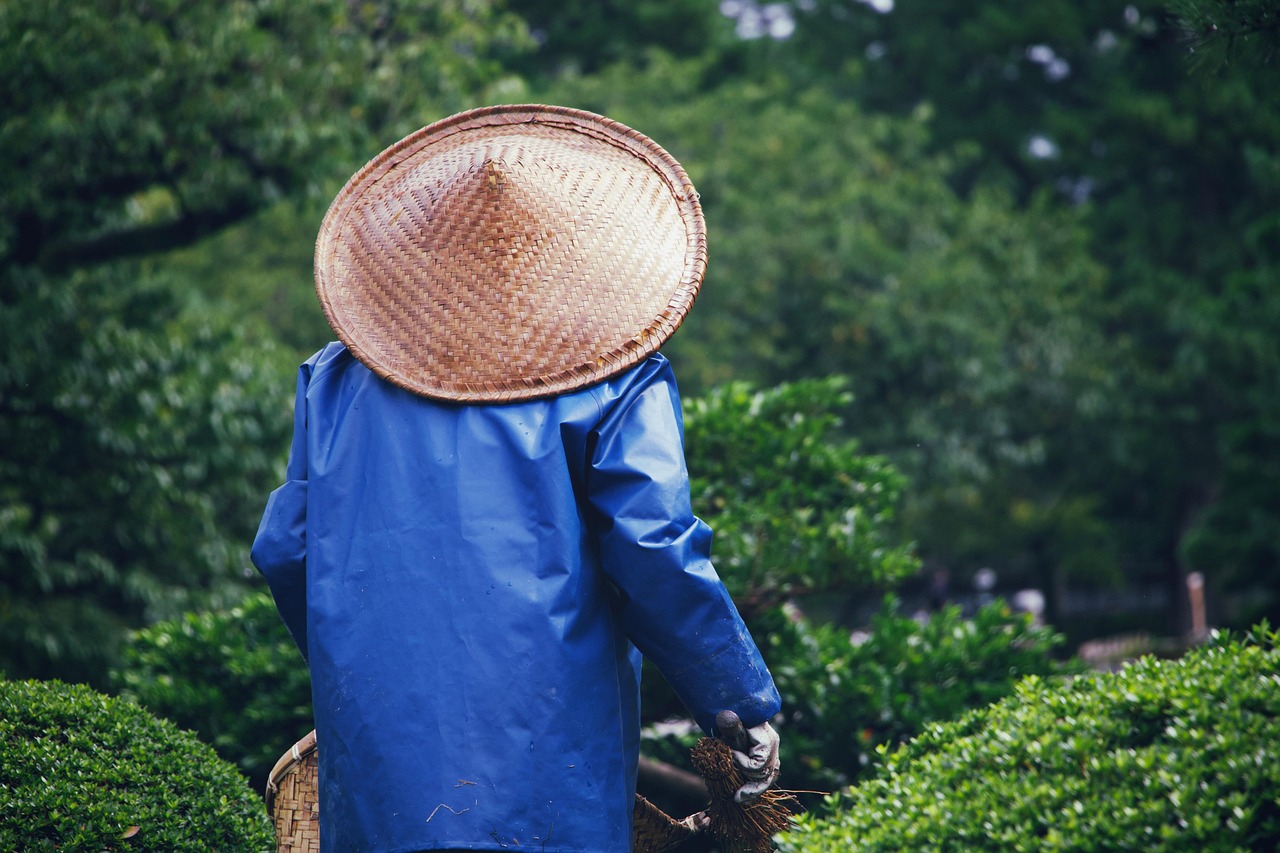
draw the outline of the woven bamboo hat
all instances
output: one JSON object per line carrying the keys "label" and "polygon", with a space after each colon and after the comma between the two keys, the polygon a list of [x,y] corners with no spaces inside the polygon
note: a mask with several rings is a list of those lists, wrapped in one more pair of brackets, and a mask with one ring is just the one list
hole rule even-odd
{"label": "woven bamboo hat", "polygon": [[329,208],[316,243],[316,290],[329,323],[354,356],[377,374],[417,394],[457,402],[506,402],[558,394],[601,381],[641,361],[675,332],[695,299],[706,267],[705,225],[696,193],[682,167],[656,143],[624,125],[595,114],[561,107],[521,105],[482,108],[441,120],[390,146],[350,179]]}

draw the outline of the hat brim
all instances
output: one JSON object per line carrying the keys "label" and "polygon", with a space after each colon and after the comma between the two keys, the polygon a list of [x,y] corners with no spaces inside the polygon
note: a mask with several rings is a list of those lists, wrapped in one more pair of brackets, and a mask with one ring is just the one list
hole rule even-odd
{"label": "hat brim", "polygon": [[316,289],[327,320],[354,356],[383,378],[422,396],[464,403],[509,402],[559,394],[594,384],[627,369],[658,349],[677,330],[697,296],[706,268],[706,227],[696,192],[681,165],[651,139],[617,122],[586,111],[542,105],[513,105],[472,110],[429,125],[386,149],[352,177],[335,199],[322,224],[315,255]]}

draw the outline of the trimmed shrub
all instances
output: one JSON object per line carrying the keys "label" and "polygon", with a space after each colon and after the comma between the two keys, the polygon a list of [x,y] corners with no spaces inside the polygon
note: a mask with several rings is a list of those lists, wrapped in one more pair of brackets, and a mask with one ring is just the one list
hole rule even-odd
{"label": "trimmed shrub", "polygon": [[274,851],[274,834],[262,802],[238,772],[192,735],[124,700],[98,694],[86,686],[34,681],[18,682],[0,681],[0,850],[20,850],[29,853],[58,850],[172,853],[183,850]]}
{"label": "trimmed shrub", "polygon": [[[1085,671],[1079,660],[1058,661],[1053,656],[1064,637],[997,601],[966,618],[958,607],[947,607],[920,621],[900,614],[897,598],[888,595],[865,633],[852,638],[848,629],[789,617],[781,608],[752,625],[783,699],[782,717],[776,721],[781,737],[783,787],[806,791],[835,791],[874,768],[882,758],[881,747],[896,745],[922,732],[928,724],[949,720],[1012,694],[1018,681],[1029,675],[1051,676]],[[641,747],[645,755],[690,769],[689,752],[699,732],[678,733],[678,726],[659,726],[647,731]],[[817,798],[802,795],[808,806],[821,808]],[[652,672],[655,691],[666,685]]]}
{"label": "trimmed shrub", "polygon": [[1059,662],[1052,656],[1064,638],[1048,627],[1033,625],[1028,615],[1014,612],[1001,600],[985,606],[968,619],[957,606],[949,606],[921,621],[900,614],[898,599],[888,596],[865,633],[853,638],[846,629],[799,620],[770,629],[765,654],[783,697],[784,781],[788,787],[831,791],[844,786],[878,763],[882,745],[895,745],[920,734],[929,723],[942,722],[1010,695],[1022,677],[1084,671],[1079,661]]}
{"label": "trimmed shrub", "polygon": [[112,675],[114,690],[156,714],[196,733],[248,776],[253,789],[263,791],[270,770],[283,752],[313,728],[309,672],[267,593],[257,591],[229,610],[188,614],[130,634],[124,653],[124,667]]}
{"label": "trimmed shrub", "polygon": [[844,380],[837,377],[796,381],[758,390],[746,383],[733,382],[711,390],[699,398],[685,400],[683,412],[693,508],[715,531],[714,559],[718,572],[747,618],[804,590],[854,590],[888,586],[914,575],[920,568],[910,546],[900,543],[892,529],[906,481],[883,457],[862,454],[856,442],[842,435],[840,414],[851,402]]}
{"label": "trimmed shrub", "polygon": [[780,842],[787,853],[871,850],[928,850],[1037,851],[1051,850],[1248,851],[1280,849],[1280,658],[1275,635],[1263,624],[1246,641],[1223,636],[1175,661],[1145,658],[1116,673],[1093,674],[1059,685],[1036,677],[1025,679],[1010,698],[950,723],[934,726],[892,754],[875,777],[829,800],[835,815],[824,819],[808,817]]}

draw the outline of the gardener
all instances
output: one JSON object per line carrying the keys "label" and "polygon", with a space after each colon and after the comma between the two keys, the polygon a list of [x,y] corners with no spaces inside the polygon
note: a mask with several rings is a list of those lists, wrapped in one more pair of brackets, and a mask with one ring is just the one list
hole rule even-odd
{"label": "gardener", "polygon": [[319,753],[321,841],[325,851],[507,850],[627,852],[638,751],[639,650],[660,668],[704,730],[714,734],[717,711],[736,712],[749,732],[736,757],[748,781],[738,796],[756,798],[777,778],[777,738],[767,722],[780,708],[775,685],[708,557],[711,532],[690,510],[679,399],[670,367],[656,349],[677,329],[695,298],[705,269],[705,229],[697,196],[680,166],[650,139],[603,117],[561,108],[520,106],[481,109],[446,119],[395,144],[355,175],[337,197],[324,220],[316,251],[316,283],[323,309],[338,338],[301,367],[287,480],[271,495],[252,551],[286,623],[310,665]]}

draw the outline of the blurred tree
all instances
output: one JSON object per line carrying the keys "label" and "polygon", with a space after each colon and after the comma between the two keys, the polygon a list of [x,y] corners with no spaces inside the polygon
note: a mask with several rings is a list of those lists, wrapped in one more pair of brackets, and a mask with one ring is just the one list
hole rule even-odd
{"label": "blurred tree", "polygon": [[1169,0],[1169,8],[1179,19],[1181,26],[1192,43],[1191,49],[1196,53],[1196,64],[1214,69],[1231,62],[1242,62],[1254,64],[1270,64],[1280,60],[1280,10],[1273,0]]}
{"label": "blurred tree", "polygon": [[716,531],[715,564],[746,618],[782,604],[789,596],[804,592],[864,593],[889,586],[916,572],[918,565],[907,546],[894,541],[890,527],[904,488],[903,478],[882,459],[859,454],[856,443],[838,436],[839,412],[850,403],[841,380],[809,380],[756,391],[744,383],[729,383],[685,405],[685,424],[694,508]]}
{"label": "blurred tree", "polygon": [[[1240,439],[1274,417],[1269,390],[1280,367],[1264,347],[1248,365],[1230,356],[1233,336],[1253,341],[1269,332],[1279,243],[1275,211],[1280,204],[1280,66],[1267,52],[1276,32],[1274,3],[1191,0],[1168,7],[1160,0],[1119,3],[1057,0],[1016,7],[990,0],[956,0],[927,4],[873,0],[799,0],[785,4],[795,29],[786,39],[758,39],[753,60],[760,69],[852,99],[871,113],[907,117],[930,112],[926,153],[972,150],[976,156],[958,160],[944,179],[970,201],[1001,187],[1031,215],[1055,217],[1066,207],[1078,213],[1075,239],[1110,276],[1085,302],[1084,326],[1105,334],[1110,353],[1097,398],[1109,401],[1103,416],[1042,437],[1046,451],[1078,460],[1064,483],[1067,506],[1109,521],[1119,563],[1131,580],[1160,580],[1175,604],[1184,597],[1184,575],[1193,568],[1205,572],[1211,583],[1226,579],[1225,565],[1248,566],[1255,585],[1272,588],[1280,572],[1265,538],[1280,520],[1280,504],[1229,472],[1276,469],[1280,451],[1273,443]],[[964,563],[964,549],[941,527],[928,523],[918,534],[925,556]],[[993,534],[982,543],[968,537],[990,560],[1018,563],[1020,547],[1007,548],[999,525],[982,525]],[[1215,46],[1230,47],[1231,62],[1209,61],[1195,74],[1194,57]],[[1226,293],[1243,281],[1256,282],[1248,299]],[[877,435],[864,434],[868,449],[894,453]],[[1178,631],[1187,623],[1175,605],[1168,627]],[[1188,546],[1214,537],[1220,547],[1205,552]],[[915,413],[903,407],[894,414],[900,423]],[[1212,21],[1222,34],[1203,42]],[[859,401],[877,399],[859,389]]]}
{"label": "blurred tree", "polygon": [[215,292],[194,301],[192,282],[175,276],[182,266],[142,263],[162,250],[181,248],[282,198],[336,188],[387,132],[396,134],[470,102],[487,84],[504,85],[499,56],[520,48],[524,37],[520,20],[474,0],[291,3],[278,0],[195,5],[172,0],[87,4],[57,0],[38,4],[0,3],[0,155],[8,166],[0,175],[0,319],[5,351],[0,370],[0,667],[10,675],[103,682],[125,629],[205,603],[222,603],[246,582],[247,544],[285,448],[293,357],[240,329],[246,303],[228,308]]}
{"label": "blurred tree", "polygon": [[717,0],[525,0],[512,7],[527,23],[538,48],[521,56],[516,67],[532,78],[553,78],[560,75],[591,74],[614,62],[642,60],[651,48],[658,47],[674,55],[686,57],[703,55],[709,51],[733,56],[740,47],[731,22],[720,12]]}
{"label": "blurred tree", "polygon": [[[1280,384],[1280,288],[1280,219],[1274,202],[1280,198],[1280,160],[1275,146],[1280,124],[1260,121],[1258,130],[1270,129],[1270,148],[1255,131],[1242,147],[1240,160],[1221,165],[1241,169],[1247,181],[1243,196],[1233,199],[1243,209],[1231,221],[1230,247],[1236,251],[1238,268],[1223,270],[1221,286],[1184,318],[1211,387],[1216,418],[1214,454],[1221,464],[1210,484],[1204,513],[1189,526],[1180,549],[1188,567],[1210,573],[1219,591],[1232,595],[1240,612],[1235,623],[1241,626],[1280,612],[1275,590],[1280,582],[1280,419],[1280,404],[1274,391]],[[1171,0],[1170,5],[1194,53],[1191,64],[1210,94],[1217,92],[1236,102],[1236,109],[1275,107],[1280,57],[1280,8],[1270,0]]]}
{"label": "blurred tree", "polygon": [[284,86],[309,147],[288,164],[307,180],[306,189],[271,202],[270,206],[194,243],[146,260],[147,268],[187,279],[206,301],[233,303],[302,358],[332,337],[311,288],[313,243],[326,207],[338,189],[361,164],[391,142],[445,115],[486,102],[527,100],[524,82],[508,70],[533,44],[522,21],[491,3],[460,0],[352,2],[334,0],[290,13],[308,18],[297,27],[319,46],[305,56],[297,47],[288,50],[299,83]]}
{"label": "blurred tree", "polygon": [[0,385],[0,666],[12,677],[56,677],[102,685],[127,626],[178,613],[200,602],[228,602],[245,582],[245,547],[254,530],[254,515],[279,466],[278,449],[288,433],[281,400],[287,395],[287,367],[265,343],[248,347],[234,327],[215,318],[184,318],[177,283],[140,287],[126,267],[111,265],[52,279],[37,269],[8,267],[1,277],[0,330],[6,345]]}
{"label": "blurred tree", "polygon": [[144,274],[188,283],[185,289],[193,305],[238,305],[246,332],[254,338],[278,341],[292,353],[294,362],[301,362],[334,336],[319,305],[313,283],[314,243],[326,208],[320,199],[290,199],[281,201],[194,244],[142,260]]}
{"label": "blurred tree", "polygon": [[19,263],[71,265],[183,245],[243,217],[273,199],[316,182],[340,183],[386,134],[399,134],[472,101],[486,85],[502,82],[499,57],[523,45],[523,29],[516,18],[495,13],[487,2],[440,0],[425,4],[393,0],[356,4],[338,0],[302,4],[273,0],[204,4],[121,0],[87,5],[69,0],[0,6],[0,102],[4,103],[0,147],[10,165],[0,177],[0,258]]}

